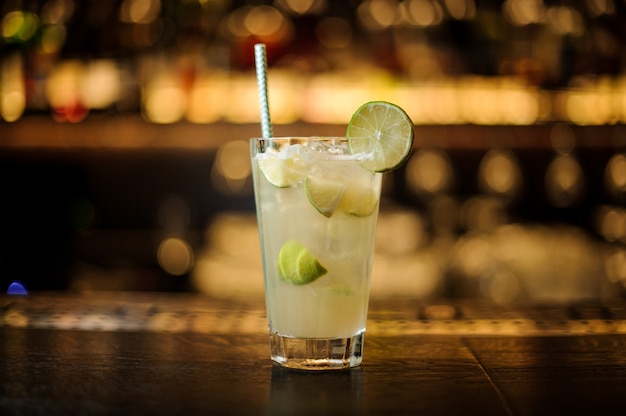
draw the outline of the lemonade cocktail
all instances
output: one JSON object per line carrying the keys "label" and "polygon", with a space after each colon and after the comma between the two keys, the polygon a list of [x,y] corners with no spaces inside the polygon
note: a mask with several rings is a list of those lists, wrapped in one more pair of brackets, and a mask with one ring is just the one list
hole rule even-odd
{"label": "lemonade cocktail", "polygon": [[251,150],[255,197],[265,280],[266,304],[272,359],[283,366],[302,369],[331,369],[357,367],[362,362],[362,349],[366,325],[371,275],[383,172],[396,168],[406,159],[411,148],[413,137],[412,123],[404,111],[395,105],[383,102],[370,102],[358,109],[348,125],[347,137],[300,137],[251,139]]}
{"label": "lemonade cocktail", "polygon": [[281,350],[281,344],[293,349],[298,342],[324,344],[332,344],[337,353],[337,365],[344,366],[344,360],[355,361],[361,357],[350,357],[355,344],[360,345],[365,330],[374,244],[382,175],[364,169],[360,164],[368,155],[351,153],[348,138],[288,138],[254,139],[252,143],[253,166],[265,275],[266,303],[270,334],[279,344],[273,354],[274,360],[287,360],[292,357],[280,357],[290,352]]}

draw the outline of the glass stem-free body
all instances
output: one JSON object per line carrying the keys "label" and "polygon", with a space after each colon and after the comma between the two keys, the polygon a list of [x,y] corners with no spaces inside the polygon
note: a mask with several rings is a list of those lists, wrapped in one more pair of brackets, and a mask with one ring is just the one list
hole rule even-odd
{"label": "glass stem-free body", "polygon": [[[360,163],[368,155],[352,155],[346,138],[253,139],[252,144],[252,160],[258,218],[264,267],[266,303],[273,360],[283,365],[300,368],[342,368],[358,365],[361,361],[361,346],[366,325],[371,272],[382,175],[373,173],[363,168]],[[310,253],[324,269],[324,273],[305,283],[293,283],[280,274],[283,263],[297,259],[280,258],[281,249],[290,241],[296,241]]]}

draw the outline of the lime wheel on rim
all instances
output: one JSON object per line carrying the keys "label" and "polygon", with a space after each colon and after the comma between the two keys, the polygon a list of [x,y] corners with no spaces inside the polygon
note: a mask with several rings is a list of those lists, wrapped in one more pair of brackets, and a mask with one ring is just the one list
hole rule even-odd
{"label": "lime wheel on rim", "polygon": [[413,145],[414,135],[414,125],[407,113],[397,105],[383,101],[371,101],[359,107],[353,115],[347,127],[346,135],[350,138],[350,147],[353,154],[364,154],[370,156],[361,163],[364,168],[373,172],[386,172],[398,168],[409,156]]}

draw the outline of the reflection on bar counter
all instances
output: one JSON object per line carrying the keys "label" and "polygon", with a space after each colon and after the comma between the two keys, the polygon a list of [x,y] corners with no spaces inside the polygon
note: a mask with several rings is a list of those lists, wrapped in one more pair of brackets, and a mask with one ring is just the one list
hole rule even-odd
{"label": "reflection on bar counter", "polygon": [[[343,124],[352,108],[374,96],[400,104],[417,124],[494,124],[523,125],[556,120],[585,125],[612,124],[626,121],[626,84],[620,28],[625,24],[624,3],[616,0],[587,0],[558,4],[541,0],[507,0],[503,2],[478,2],[474,0],[372,0],[337,2],[327,0],[205,1],[126,0],[97,2],[67,0],[40,0],[28,2],[10,1],[1,3],[0,72],[0,118],[11,123],[31,114],[49,114],[59,122],[81,122],[93,114],[139,113],[149,122],[167,124],[179,122],[210,123],[222,120],[237,123],[258,122],[257,108],[249,105],[256,97],[254,77],[250,77],[252,44],[259,41],[267,44],[271,96],[274,122],[284,124],[299,121]],[[224,104],[224,96],[236,98]]]}

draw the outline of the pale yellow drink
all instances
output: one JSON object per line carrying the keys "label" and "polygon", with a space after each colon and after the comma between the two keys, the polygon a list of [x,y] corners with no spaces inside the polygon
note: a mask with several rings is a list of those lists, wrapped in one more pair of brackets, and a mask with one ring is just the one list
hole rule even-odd
{"label": "pale yellow drink", "polygon": [[[366,326],[370,281],[382,175],[364,169],[361,164],[369,156],[362,154],[352,154],[346,138],[252,139],[252,160],[256,202],[264,266],[266,303],[273,359],[284,365],[301,368],[351,367],[361,362],[361,346]],[[322,273],[303,283],[291,281],[281,274],[281,267],[289,267],[293,257],[281,258],[281,249],[291,242],[296,242],[307,250],[308,254],[318,262]],[[311,354],[306,352],[312,350],[329,350]]]}

